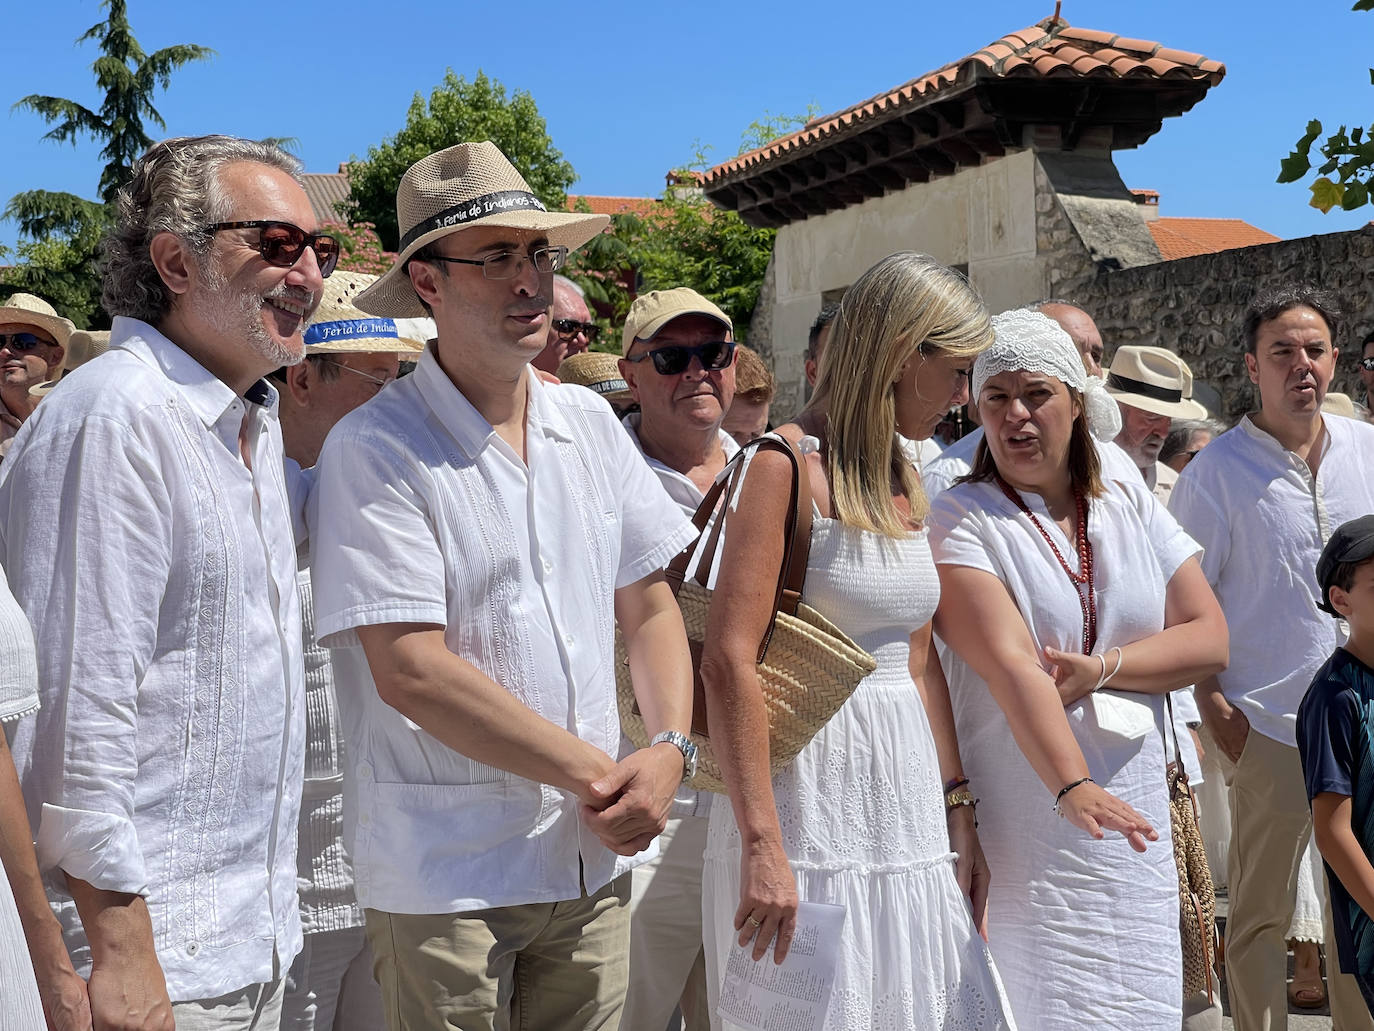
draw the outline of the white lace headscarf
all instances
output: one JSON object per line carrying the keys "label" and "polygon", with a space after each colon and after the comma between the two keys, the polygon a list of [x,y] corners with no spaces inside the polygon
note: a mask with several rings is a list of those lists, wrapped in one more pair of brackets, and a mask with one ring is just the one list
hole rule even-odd
{"label": "white lace headscarf", "polygon": [[1024,309],[1014,309],[991,317],[996,341],[975,360],[972,373],[972,397],[976,401],[989,378],[1005,371],[1035,372],[1053,377],[1079,392],[1083,399],[1089,430],[1098,441],[1112,441],[1122,429],[1118,403],[1108,394],[1102,381],[1085,371],[1080,353],[1071,337],[1060,325],[1041,312]]}

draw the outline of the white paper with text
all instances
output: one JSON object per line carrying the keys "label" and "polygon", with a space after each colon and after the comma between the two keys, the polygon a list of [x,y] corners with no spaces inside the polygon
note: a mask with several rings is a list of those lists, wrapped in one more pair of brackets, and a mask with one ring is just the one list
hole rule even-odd
{"label": "white paper with text", "polygon": [[718,1011],[732,1026],[753,1031],[822,1031],[836,974],[839,939],[846,914],[843,906],[803,902],[799,904],[796,931],[789,954],[781,965],[774,964],[771,949],[758,963],[752,959],[753,941],[746,947],[733,945],[728,958]]}

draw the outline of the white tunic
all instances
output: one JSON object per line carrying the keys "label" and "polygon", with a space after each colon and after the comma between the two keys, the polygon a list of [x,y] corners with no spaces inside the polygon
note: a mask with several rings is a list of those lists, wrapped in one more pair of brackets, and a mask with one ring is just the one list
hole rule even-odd
{"label": "white tunic", "polygon": [[[1009,724],[983,680],[956,654],[942,646],[966,773],[980,798],[980,835],[993,875],[989,909],[990,945],[1019,1026],[1044,1031],[1102,1027],[1176,1031],[1181,1021],[1181,974],[1176,870],[1170,841],[1165,776],[1162,696],[1100,691],[1069,708],[1069,722],[1095,781],[1140,811],[1161,835],[1140,855],[1118,833],[1096,841],[1053,813],[1053,799],[1015,743]],[[1082,611],[1078,594],[1039,532],[994,483],[981,482],[956,485],[937,499],[930,519],[936,564],[967,566],[991,572],[1003,581],[1025,619],[1037,651],[1048,645],[1072,652],[1081,649]],[[1107,495],[1091,503],[1088,534],[1094,550],[1099,652],[1140,639],[1163,629],[1166,586],[1174,571],[1198,549],[1135,475],[1137,483],[1108,482]],[[1075,548],[1050,517],[1037,494],[1022,496],[1073,568],[1077,563]]]}

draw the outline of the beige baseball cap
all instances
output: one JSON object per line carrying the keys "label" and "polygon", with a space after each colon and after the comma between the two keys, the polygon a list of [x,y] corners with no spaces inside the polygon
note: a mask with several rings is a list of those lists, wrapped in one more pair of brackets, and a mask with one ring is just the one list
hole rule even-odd
{"label": "beige baseball cap", "polygon": [[622,354],[627,354],[635,340],[650,340],[669,322],[683,315],[696,314],[711,318],[721,323],[727,331],[733,333],[732,321],[717,305],[690,288],[680,287],[674,289],[648,292],[637,297],[627,314],[622,337]]}

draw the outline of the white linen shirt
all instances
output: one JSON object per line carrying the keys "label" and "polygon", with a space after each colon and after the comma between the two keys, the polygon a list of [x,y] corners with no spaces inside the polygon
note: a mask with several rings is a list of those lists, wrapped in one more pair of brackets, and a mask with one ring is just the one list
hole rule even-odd
{"label": "white linen shirt", "polygon": [[[101,889],[146,895],[157,953],[172,1001],[211,998],[271,979],[302,947],[296,891],[296,834],[303,764],[302,665],[295,560],[275,391],[259,381],[244,400],[147,323],[117,317],[109,352],[68,376],[25,423],[0,471],[0,560],[35,632],[43,707],[35,720],[22,722],[13,747],[49,890],[77,966],[86,968],[90,951],[59,869]],[[240,454],[241,427],[251,456],[251,471]]]}
{"label": "white linen shirt", "polygon": [[1230,630],[1230,666],[1217,677],[1225,697],[1243,710],[1252,728],[1284,744],[1296,747],[1296,710],[1316,671],[1345,639],[1344,624],[1317,609],[1316,562],[1326,542],[1341,523],[1374,512],[1374,426],[1342,417],[1324,418],[1326,431],[1318,474],[1314,479],[1306,462],[1244,416],[1238,425],[1217,438],[1188,463],[1173,489],[1169,509],[1204,549],[1202,567],[1218,597]]}
{"label": "white linen shirt", "polygon": [[441,625],[448,648],[480,669],[533,711],[614,757],[621,741],[613,669],[614,592],[660,569],[692,539],[692,529],[635,450],[605,400],[580,386],[545,384],[529,372],[525,463],[446,377],[430,347],[421,355],[416,370],[340,421],[323,446],[309,507],[317,635],[335,653],[336,685],[346,734],[345,825],[361,906],[395,913],[444,913],[579,898],[657,854],[656,845],[634,857],[617,857],[581,824],[576,797],[467,757],[441,743],[380,699],[357,641],[356,627],[393,623]]}

